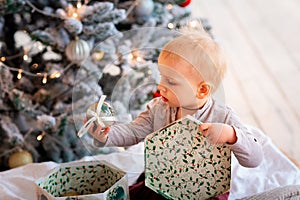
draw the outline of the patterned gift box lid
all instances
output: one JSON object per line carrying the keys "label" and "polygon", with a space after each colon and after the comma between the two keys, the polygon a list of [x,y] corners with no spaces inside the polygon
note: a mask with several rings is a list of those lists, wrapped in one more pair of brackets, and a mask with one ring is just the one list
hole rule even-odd
{"label": "patterned gift box lid", "polygon": [[145,182],[146,186],[169,199],[205,199],[219,195],[229,190],[230,186],[231,168],[231,151],[228,145],[224,144],[219,145],[211,144],[198,130],[200,122],[191,116],[186,116],[157,131],[147,136],[145,140],[145,174],[146,178]]}
{"label": "patterned gift box lid", "polygon": [[35,181],[36,185],[36,189],[37,199],[41,200],[64,199],[69,199],[67,200],[76,199],[102,199],[113,200],[122,199],[124,200],[129,199],[128,182],[126,172],[105,161],[85,161],[81,162],[73,162],[61,164],[50,171],[43,177]]}

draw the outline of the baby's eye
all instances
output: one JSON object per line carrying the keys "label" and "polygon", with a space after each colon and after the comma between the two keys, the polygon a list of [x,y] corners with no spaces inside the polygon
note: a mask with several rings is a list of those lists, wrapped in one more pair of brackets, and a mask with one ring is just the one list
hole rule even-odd
{"label": "baby's eye", "polygon": [[164,82],[165,84],[172,85],[177,85],[178,83],[174,80],[172,78],[164,77],[166,76],[161,76],[161,82]]}
{"label": "baby's eye", "polygon": [[179,84],[175,81],[177,80],[171,79],[173,78],[164,77],[166,83],[170,85],[176,85]]}
{"label": "baby's eye", "polygon": [[171,85],[176,85],[177,84],[174,80],[170,79],[167,79],[167,83]]}

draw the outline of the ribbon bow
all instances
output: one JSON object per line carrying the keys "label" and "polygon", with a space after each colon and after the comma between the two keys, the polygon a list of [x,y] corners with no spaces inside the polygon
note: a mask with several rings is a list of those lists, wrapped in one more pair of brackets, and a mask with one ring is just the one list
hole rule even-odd
{"label": "ribbon bow", "polygon": [[106,126],[105,123],[106,122],[112,122],[116,121],[115,117],[114,116],[110,116],[106,117],[105,116],[101,116],[102,106],[106,97],[106,95],[103,95],[101,96],[96,109],[96,112],[93,111],[89,109],[86,114],[92,116],[81,128],[78,133],[78,137],[82,137],[89,129],[92,125],[93,125],[94,121],[98,121],[97,122],[100,126],[104,128]]}

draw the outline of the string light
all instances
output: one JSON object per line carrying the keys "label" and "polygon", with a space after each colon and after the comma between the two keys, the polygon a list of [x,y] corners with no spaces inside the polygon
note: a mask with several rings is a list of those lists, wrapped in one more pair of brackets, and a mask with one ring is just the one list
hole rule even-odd
{"label": "string light", "polygon": [[[29,49],[27,47],[23,47],[24,52],[23,59],[24,61],[28,61],[29,57],[28,55]],[[31,49],[31,48],[30,47],[30,49]]]}
{"label": "string light", "polygon": [[[17,68],[6,65],[4,62],[15,59],[16,58],[22,57],[22,59],[28,63],[32,61],[30,55],[31,51],[34,51],[34,47],[42,51],[45,47],[46,48],[42,43],[38,41],[33,41],[35,42],[31,42],[30,41],[31,45],[27,44],[27,46],[24,46],[22,51],[16,54],[8,56],[0,56],[0,67],[3,67],[11,71],[17,72],[17,79],[20,79],[25,75],[33,77],[42,77],[42,83],[45,84],[48,82],[47,77],[53,78],[52,79],[61,77],[61,75],[71,67],[74,63],[70,63],[62,70],[60,72],[56,70],[53,74],[52,70],[49,74],[44,72],[45,73],[32,73],[28,71],[25,71],[22,69]],[[34,70],[38,69],[39,65],[38,63],[34,63],[29,67]]]}
{"label": "string light", "polygon": [[2,56],[0,59],[0,61],[4,62],[8,60],[14,59],[15,58],[20,57],[24,54],[21,52],[20,53],[10,56]]}
{"label": "string light", "polygon": [[100,52],[95,52],[92,54],[92,58],[97,61],[100,61],[104,56],[104,52],[98,51]]}
{"label": "string light", "polygon": [[[31,57],[29,57],[29,55],[33,50],[34,52],[34,48],[32,47],[36,47],[40,50],[41,50],[45,47],[39,42],[32,42],[32,44],[27,44],[28,45],[25,47],[23,47],[24,52],[20,51],[22,52],[9,56],[1,56],[0,59],[1,62],[4,62],[8,60],[12,60],[19,57],[23,57],[23,60],[27,62],[30,62],[31,61]],[[31,46],[29,47],[28,47],[29,45]]]}
{"label": "string light", "polygon": [[167,6],[166,6],[168,10],[170,10],[174,7],[173,6],[172,4],[167,4]]}
{"label": "string light", "polygon": [[[12,67],[8,66],[2,62],[0,60],[0,67],[2,67],[8,69],[8,70],[18,72],[17,77],[19,80],[24,75],[35,77],[43,77],[42,79],[42,83],[45,84],[47,83],[47,78],[48,76],[52,79],[61,77],[73,64],[74,66],[74,63],[69,63],[61,72],[57,71],[57,70],[50,75],[47,74],[49,73],[36,73],[36,74],[26,71],[25,71],[22,69]],[[34,64],[31,66],[38,66],[38,64]]]}
{"label": "string light", "polygon": [[43,80],[42,78],[42,83],[45,84],[47,83],[47,73],[44,73]]}
{"label": "string light", "polygon": [[174,29],[174,27],[175,27],[173,23],[168,23],[167,27],[170,29]]}
{"label": "string light", "polygon": [[35,45],[41,52],[44,48],[44,46],[41,42],[37,41],[34,43],[34,47]]}
{"label": "string light", "polygon": [[80,0],[77,2],[76,8],[77,6],[77,9],[79,9],[83,6],[82,5]]}
{"label": "string light", "polygon": [[135,63],[140,63],[144,61],[143,57],[140,55],[138,51],[133,51],[129,54],[128,54],[127,58],[130,64],[131,63],[133,65],[137,64]]}
{"label": "string light", "polygon": [[73,18],[78,19],[78,15],[75,11],[72,15]]}
{"label": "string light", "polygon": [[22,77],[22,71],[24,70],[20,69],[19,69],[17,77],[17,79],[21,79]]}
{"label": "string light", "polygon": [[23,56],[23,60],[26,61],[27,61],[29,57],[27,56],[29,55],[25,54]]}
{"label": "string light", "polygon": [[187,23],[187,26],[193,29],[201,29],[202,26],[201,23],[202,25],[201,21],[198,20],[198,19],[194,19],[190,21]]}
{"label": "string light", "polygon": [[42,140],[46,133],[45,132],[44,130],[40,135],[37,136],[37,140],[40,141]]}
{"label": "string light", "polygon": [[57,71],[53,72],[50,76],[51,79],[58,78],[61,76],[61,73]]}
{"label": "string light", "polygon": [[139,56],[137,56],[136,59],[138,62],[142,62],[143,60],[143,58]]}
{"label": "string light", "polygon": [[88,3],[84,3],[85,5],[82,4],[81,1],[82,0],[78,0],[76,4],[76,6],[74,6],[70,4],[68,6],[66,9],[67,13],[67,16],[75,19],[80,20],[80,13],[84,13],[84,12],[86,8],[85,4],[86,5]]}

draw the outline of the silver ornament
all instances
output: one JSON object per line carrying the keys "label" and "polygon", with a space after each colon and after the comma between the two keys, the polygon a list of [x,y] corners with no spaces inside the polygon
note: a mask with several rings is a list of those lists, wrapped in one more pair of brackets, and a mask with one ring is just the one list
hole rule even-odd
{"label": "silver ornament", "polygon": [[87,42],[83,40],[79,39],[77,39],[72,41],[67,45],[67,46],[65,50],[66,55],[69,60],[75,63],[80,63],[84,60],[89,57],[90,53],[90,48]]}

